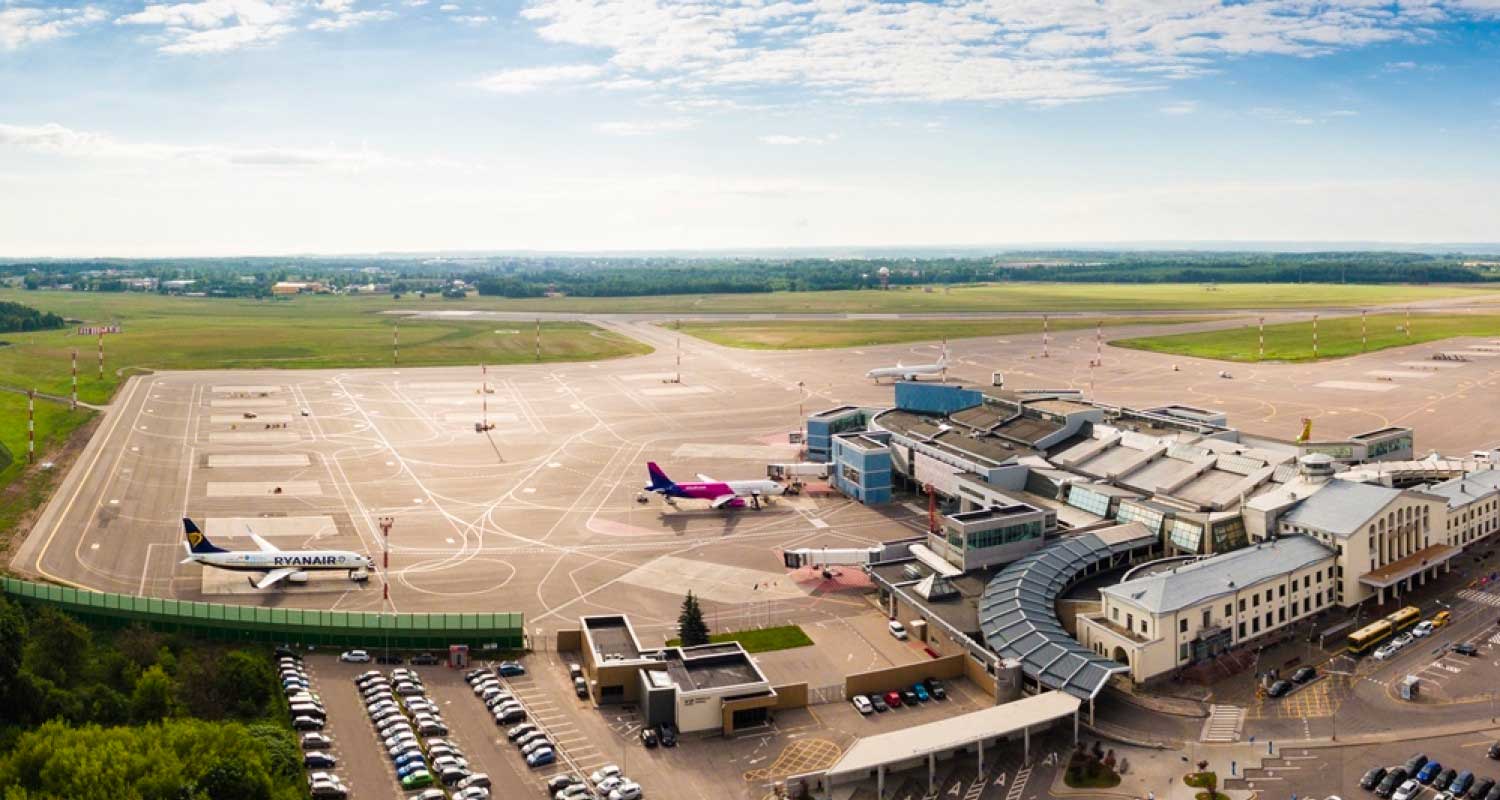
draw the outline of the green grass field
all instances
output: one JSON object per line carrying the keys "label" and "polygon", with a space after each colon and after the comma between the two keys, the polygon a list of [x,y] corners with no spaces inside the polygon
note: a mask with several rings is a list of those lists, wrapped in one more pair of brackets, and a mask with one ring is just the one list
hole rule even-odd
{"label": "green grass field", "polygon": [[[1368,347],[1362,346],[1360,316],[1321,319],[1318,324],[1318,361],[1408,345],[1464,336],[1500,337],[1500,314],[1412,314],[1410,337],[1404,332],[1404,314],[1380,314],[1367,317]],[[1216,331],[1146,337],[1113,341],[1111,345],[1171,354],[1249,363],[1258,360],[1257,326],[1251,323]],[[1311,321],[1268,326],[1265,330],[1265,359],[1270,361],[1304,362],[1313,360]]]}
{"label": "green grass field", "polygon": [[[734,632],[729,632],[710,635],[710,643],[737,641],[750,653],[768,652],[813,645],[813,640],[797,625],[782,626]],[[671,647],[681,644],[679,639],[669,639],[666,644]]]}
{"label": "green grass field", "polygon": [[[33,292],[0,290],[0,300],[10,300],[91,323],[121,322],[125,332],[105,337],[106,372],[102,381],[97,374],[97,337],[77,336],[72,330],[0,335],[9,345],[0,348],[0,384],[66,395],[70,386],[69,353],[75,347],[79,350],[80,399],[97,403],[107,401],[129,370],[288,368],[354,368],[392,365],[392,317],[379,313],[397,306],[390,298],[308,296],[286,301],[229,300],[112,293]],[[407,367],[488,363],[498,365],[535,362],[534,325],[514,322],[403,319],[400,325],[400,366]],[[649,352],[646,345],[583,322],[547,322],[542,325],[542,361],[585,361]],[[400,308],[450,309],[458,305],[438,298],[400,302]]]}
{"label": "green grass field", "polygon": [[[844,348],[921,341],[1031,334],[1042,332],[1043,322],[1039,316],[989,319],[901,320],[785,320],[706,322],[683,322],[679,328],[685,333],[727,347],[766,350]],[[1139,324],[1168,325],[1202,321],[1211,317],[1152,317],[1061,317],[1050,320],[1049,329],[1053,332],[1093,327],[1100,321],[1106,327]]]}
{"label": "green grass field", "polygon": [[473,298],[462,301],[462,307],[529,312],[672,313],[872,313],[970,311],[1001,312],[1026,311],[1061,311],[1231,310],[1251,308],[1367,307],[1452,297],[1490,297],[1500,300],[1500,287],[1331,284],[1217,284],[1211,289],[1204,284],[1082,284],[1006,283],[934,288],[932,292],[915,289],[696,295],[602,298]]}

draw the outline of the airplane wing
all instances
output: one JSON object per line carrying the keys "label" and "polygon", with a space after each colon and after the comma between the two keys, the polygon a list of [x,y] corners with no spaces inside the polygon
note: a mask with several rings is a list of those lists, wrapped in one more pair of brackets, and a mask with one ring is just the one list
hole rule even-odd
{"label": "airplane wing", "polygon": [[297,570],[287,568],[272,570],[260,580],[254,584],[256,589],[264,589],[288,577]]}
{"label": "airplane wing", "polygon": [[262,552],[278,552],[279,549],[266,540],[247,528],[247,533],[252,540]]}
{"label": "airplane wing", "polygon": [[711,509],[720,509],[732,503],[738,499],[737,495],[733,493],[729,493],[717,497],[712,500],[711,505]]}
{"label": "airplane wing", "polygon": [[702,482],[707,483],[716,483],[717,481],[712,477],[702,473],[698,473],[696,477]]}

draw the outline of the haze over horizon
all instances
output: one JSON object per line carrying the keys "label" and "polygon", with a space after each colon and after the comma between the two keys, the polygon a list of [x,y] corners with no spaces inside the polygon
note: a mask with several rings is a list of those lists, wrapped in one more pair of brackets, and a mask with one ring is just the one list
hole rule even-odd
{"label": "haze over horizon", "polygon": [[1258,250],[1254,243],[1494,244],[1500,237],[1500,0],[1245,0],[958,0],[944,4],[813,0],[664,3],[647,0],[187,0],[183,2],[0,0],[0,257],[195,256],[484,251],[601,252],[935,249],[1226,243]]}

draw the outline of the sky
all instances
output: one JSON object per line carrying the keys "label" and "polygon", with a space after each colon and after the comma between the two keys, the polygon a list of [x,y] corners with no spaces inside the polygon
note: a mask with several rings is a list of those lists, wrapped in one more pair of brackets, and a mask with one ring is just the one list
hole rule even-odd
{"label": "sky", "polygon": [[597,251],[860,246],[1021,246],[1040,243],[1332,241],[1448,243],[1500,241],[1500,0],[944,0],[938,3],[849,0],[192,0],[0,0],[0,256],[195,256],[483,250]]}

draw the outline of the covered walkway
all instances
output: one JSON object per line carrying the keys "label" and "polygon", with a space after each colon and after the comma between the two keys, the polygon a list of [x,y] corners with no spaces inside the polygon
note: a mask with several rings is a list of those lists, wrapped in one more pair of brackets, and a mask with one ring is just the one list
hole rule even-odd
{"label": "covered walkway", "polygon": [[878,796],[883,797],[886,775],[890,771],[927,765],[929,792],[935,791],[936,764],[939,759],[974,751],[978,752],[979,772],[983,772],[986,749],[1014,739],[1019,733],[1025,758],[1029,760],[1030,735],[1033,728],[1042,728],[1072,716],[1075,743],[1078,737],[1080,700],[1064,692],[1047,692],[1035,696],[930,723],[858,739],[823,776],[824,797],[831,796],[832,787],[875,777]]}

